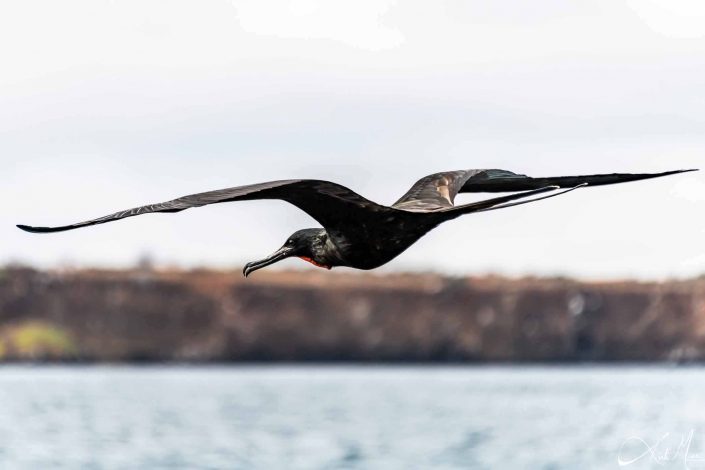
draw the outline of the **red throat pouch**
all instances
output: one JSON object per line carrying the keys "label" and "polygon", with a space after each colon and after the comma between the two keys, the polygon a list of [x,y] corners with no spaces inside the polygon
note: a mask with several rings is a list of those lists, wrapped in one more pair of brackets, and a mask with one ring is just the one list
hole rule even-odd
{"label": "red throat pouch", "polygon": [[299,258],[312,264],[315,266],[322,268],[324,268],[330,270],[331,268],[331,266],[329,266],[321,264],[318,263],[309,257],[300,256]]}

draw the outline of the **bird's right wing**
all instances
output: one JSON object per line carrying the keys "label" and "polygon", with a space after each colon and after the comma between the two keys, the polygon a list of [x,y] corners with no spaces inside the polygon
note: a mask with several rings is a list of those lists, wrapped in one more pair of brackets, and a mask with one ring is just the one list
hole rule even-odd
{"label": "bird's right wing", "polygon": [[189,195],[166,202],[142,206],[118,212],[95,219],[69,225],[53,227],[35,227],[24,225],[17,225],[20,229],[34,233],[47,233],[65,231],[92,225],[101,224],[143,214],[161,212],[170,213],[211,204],[244,200],[277,199],[286,201],[303,210],[325,227],[334,229],[344,224],[357,221],[363,222],[374,214],[392,210],[368,200],[351,190],[341,185],[327,181],[302,179],[304,180],[280,180]]}

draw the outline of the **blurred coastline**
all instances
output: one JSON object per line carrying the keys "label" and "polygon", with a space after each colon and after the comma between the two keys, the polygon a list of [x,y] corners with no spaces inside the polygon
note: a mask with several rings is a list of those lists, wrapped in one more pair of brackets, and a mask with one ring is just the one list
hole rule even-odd
{"label": "blurred coastline", "polygon": [[207,270],[154,270],[147,264],[131,270],[41,270],[11,265],[0,270],[0,361],[82,362],[384,362],[393,363],[416,362],[550,362],[699,362],[705,360],[705,279],[651,283],[626,281],[614,282],[584,282],[561,278],[444,277],[433,274],[392,274],[273,271],[261,272],[245,280],[239,272]]}

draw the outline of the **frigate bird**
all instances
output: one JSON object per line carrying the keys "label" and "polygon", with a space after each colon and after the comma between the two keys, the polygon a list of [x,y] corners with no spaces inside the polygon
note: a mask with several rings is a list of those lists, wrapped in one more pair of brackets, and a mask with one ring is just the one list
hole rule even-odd
{"label": "frigate bird", "polygon": [[[143,214],[161,212],[175,212],[210,204],[246,200],[279,199],[290,203],[307,213],[320,224],[323,228],[307,228],[293,233],[280,249],[262,260],[247,263],[242,272],[246,276],[257,270],[289,257],[297,257],[323,268],[343,266],[366,270],[377,268],[393,259],[438,225],[466,214],[501,209],[560,195],[581,187],[613,184],[659,177],[695,170],[681,170],[647,174],[608,174],[535,178],[499,169],[473,169],[435,173],[420,179],[397,201],[390,206],[380,205],[339,184],[327,181],[307,179],[279,180],[189,195],[166,202],[142,206],[76,224],[54,227],[36,227],[17,225],[20,229],[35,233],[59,232],[113,221]],[[453,205],[456,194],[470,192],[512,192],[516,193],[461,205]]]}

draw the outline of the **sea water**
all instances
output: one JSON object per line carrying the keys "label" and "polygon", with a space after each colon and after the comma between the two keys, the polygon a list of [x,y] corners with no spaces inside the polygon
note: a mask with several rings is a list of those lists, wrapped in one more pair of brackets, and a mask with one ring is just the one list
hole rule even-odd
{"label": "sea water", "polygon": [[506,469],[705,468],[705,370],[697,367],[642,366],[420,366],[279,365],[272,366],[0,366],[0,468],[57,469],[455,469]]}

